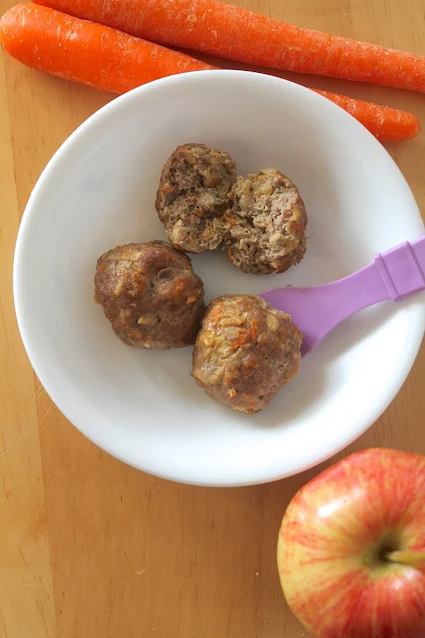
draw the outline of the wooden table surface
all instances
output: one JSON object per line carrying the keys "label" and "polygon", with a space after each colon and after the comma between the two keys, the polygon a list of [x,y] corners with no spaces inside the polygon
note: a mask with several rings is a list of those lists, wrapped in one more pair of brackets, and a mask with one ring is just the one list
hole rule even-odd
{"label": "wooden table surface", "polygon": [[[321,468],[275,484],[241,489],[208,489],[176,485],[143,474],[109,457],[78,433],[53,405],[35,377],[20,340],[14,313],[11,282],[14,245],[20,219],[29,195],[45,164],[63,141],[88,116],[110,100],[111,96],[29,70],[0,54],[0,543],[0,638],[256,638],[308,638],[287,608],[280,592],[275,561],[276,536],[281,517],[292,494]],[[425,54],[424,0],[239,0],[244,6],[297,24]],[[425,453],[424,417],[425,411],[425,351],[423,347],[407,383],[384,416],[346,452],[370,446],[387,446]],[[316,78],[297,78],[316,86],[411,110],[425,123],[425,96]],[[413,141],[388,147],[405,176],[425,212],[425,132]],[[0,14],[14,3],[10,0],[0,0]]]}

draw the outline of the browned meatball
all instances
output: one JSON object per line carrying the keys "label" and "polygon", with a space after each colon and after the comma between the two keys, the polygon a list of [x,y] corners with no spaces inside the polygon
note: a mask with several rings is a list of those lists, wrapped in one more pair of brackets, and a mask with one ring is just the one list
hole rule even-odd
{"label": "browned meatball", "polygon": [[196,341],[193,357],[193,376],[198,384],[213,398],[238,410],[251,414],[262,410],[281,387],[289,382],[297,373],[301,359],[300,350],[302,335],[291,320],[290,316],[275,309],[259,297],[248,295],[226,295],[216,299],[207,307],[202,322],[202,326]]}
{"label": "browned meatball", "polygon": [[186,144],[176,149],[163,168],[156,200],[156,209],[172,244],[180,250],[192,253],[199,253],[217,248],[223,242],[223,215],[229,206],[229,193],[236,179],[236,165],[228,154],[202,144]]}
{"label": "browned meatball", "polygon": [[145,244],[132,244],[116,247],[98,258],[95,279],[95,300],[100,303],[116,334],[125,344],[154,349],[162,349],[183,347],[194,343],[204,308],[203,283],[193,270],[190,258],[175,249],[166,242],[153,241]]}
{"label": "browned meatball", "polygon": [[283,272],[303,259],[306,249],[305,230],[307,223],[307,217],[303,201],[295,185],[277,169],[265,169],[256,174],[238,178],[232,190],[232,211],[226,215],[228,225],[225,240],[225,244],[229,260],[244,272],[256,274],[266,274]]}

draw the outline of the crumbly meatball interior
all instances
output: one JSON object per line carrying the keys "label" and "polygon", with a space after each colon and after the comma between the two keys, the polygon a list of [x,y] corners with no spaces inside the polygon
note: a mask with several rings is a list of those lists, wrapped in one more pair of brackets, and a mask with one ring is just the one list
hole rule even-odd
{"label": "crumbly meatball interior", "polygon": [[295,185],[277,169],[266,169],[245,178],[239,176],[231,192],[232,210],[226,215],[227,225],[225,244],[229,260],[244,272],[256,274],[266,274],[283,272],[301,261],[306,251],[305,229],[307,224],[307,217],[303,201]]}
{"label": "crumbly meatball interior", "polygon": [[250,414],[260,411],[266,406],[279,389],[293,379],[299,369],[302,335],[291,320],[290,316],[275,309],[259,297],[248,295],[226,295],[216,299],[207,307],[202,322],[202,326],[197,338],[193,355],[193,376],[198,384],[213,398],[235,409]]}
{"label": "crumbly meatball interior", "polygon": [[177,249],[191,253],[199,253],[217,248],[222,242],[224,230],[223,215],[229,206],[229,193],[236,180],[236,164],[227,153],[202,144],[186,144],[176,149],[163,168],[156,200],[156,209],[171,242]]}
{"label": "crumbly meatball interior", "polygon": [[194,343],[204,309],[204,294],[202,281],[193,271],[190,258],[173,248],[170,244],[160,241],[153,241],[148,243],[119,246],[102,255],[98,260],[95,278],[95,300],[101,305],[117,336],[126,344],[144,348],[163,349],[183,347]]}

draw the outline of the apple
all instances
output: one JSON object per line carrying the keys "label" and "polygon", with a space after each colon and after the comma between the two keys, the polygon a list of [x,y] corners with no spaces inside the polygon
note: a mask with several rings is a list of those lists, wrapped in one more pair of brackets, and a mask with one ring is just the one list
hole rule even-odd
{"label": "apple", "polygon": [[388,449],[369,449],[354,454],[321,473],[298,492],[289,505],[283,519],[278,539],[278,566],[282,589],[290,608],[314,638],[425,638],[425,457]]}

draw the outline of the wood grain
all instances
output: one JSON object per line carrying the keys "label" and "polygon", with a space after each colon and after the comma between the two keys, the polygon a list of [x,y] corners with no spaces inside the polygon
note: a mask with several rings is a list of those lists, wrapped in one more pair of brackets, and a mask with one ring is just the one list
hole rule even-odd
{"label": "wood grain", "polygon": [[[128,638],[309,638],[286,607],[279,589],[275,560],[276,535],[281,517],[292,494],[321,468],[275,484],[245,489],[219,490],[179,486],[144,475],[107,456],[79,434],[57,410],[34,377],[20,340],[14,316],[11,284],[13,251],[19,220],[31,190],[45,164],[65,138],[93,112],[112,97],[25,69],[0,53],[0,337],[0,638],[115,638],[122,635]],[[239,0],[244,6],[297,24],[425,54],[424,0],[299,0],[291,3],[282,0]],[[425,453],[425,438],[423,433],[425,356],[423,347],[408,380],[395,401],[378,422],[346,452],[370,446],[387,446]],[[425,123],[425,97],[399,91],[316,78],[297,78],[304,83],[411,110]],[[408,180],[421,208],[425,211],[425,180],[423,167],[425,136],[423,132],[415,141],[387,147]],[[1,13],[14,3],[0,0]]]}

